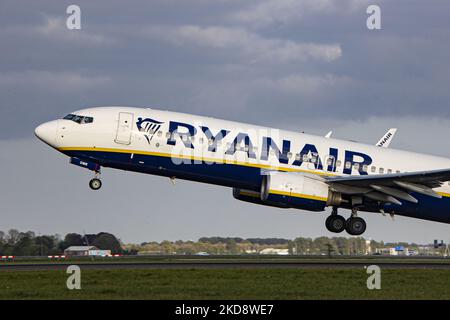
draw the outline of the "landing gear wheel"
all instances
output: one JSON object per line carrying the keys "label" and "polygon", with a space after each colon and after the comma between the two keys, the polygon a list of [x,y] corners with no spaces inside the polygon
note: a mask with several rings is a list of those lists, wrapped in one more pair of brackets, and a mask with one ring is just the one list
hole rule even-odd
{"label": "landing gear wheel", "polygon": [[326,220],[326,227],[330,232],[337,233],[344,231],[346,223],[345,220],[345,218],[339,215],[330,215]]}
{"label": "landing gear wheel", "polygon": [[92,178],[94,179],[90,180],[89,185],[92,190],[99,190],[101,188],[102,184],[101,180],[97,178]]}
{"label": "landing gear wheel", "polygon": [[354,236],[358,236],[364,233],[366,229],[366,222],[362,218],[356,217],[352,217],[348,219],[347,220],[345,224],[345,229],[347,233]]}

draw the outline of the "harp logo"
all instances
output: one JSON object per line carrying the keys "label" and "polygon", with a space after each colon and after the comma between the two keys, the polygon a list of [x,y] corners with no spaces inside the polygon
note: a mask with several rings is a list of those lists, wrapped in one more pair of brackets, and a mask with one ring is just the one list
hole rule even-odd
{"label": "harp logo", "polygon": [[145,118],[139,117],[137,122],[136,123],[137,127],[139,131],[144,133],[144,135],[149,145],[151,141],[156,132],[159,130],[161,126],[164,122],[160,122],[150,118]]}

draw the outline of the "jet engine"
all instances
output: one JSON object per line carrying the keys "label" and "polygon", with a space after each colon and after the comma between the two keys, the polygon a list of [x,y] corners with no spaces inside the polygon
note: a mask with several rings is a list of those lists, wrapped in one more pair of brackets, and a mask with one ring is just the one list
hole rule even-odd
{"label": "jet engine", "polygon": [[343,201],[342,194],[330,190],[329,186],[321,176],[305,173],[275,172],[268,172],[263,177],[260,194],[262,203],[274,203],[286,207],[312,211],[324,211],[327,206],[339,206]]}
{"label": "jet engine", "polygon": [[290,208],[288,205],[280,203],[272,203],[269,201],[265,201],[261,200],[261,196],[260,192],[257,192],[249,190],[243,189],[233,188],[233,197],[238,200],[254,204],[256,204],[274,207],[283,208]]}

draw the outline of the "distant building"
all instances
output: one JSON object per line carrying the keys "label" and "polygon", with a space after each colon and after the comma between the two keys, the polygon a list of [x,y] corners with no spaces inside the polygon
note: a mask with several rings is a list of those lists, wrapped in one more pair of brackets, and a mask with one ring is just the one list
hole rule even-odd
{"label": "distant building", "polygon": [[92,250],[97,250],[99,249],[94,246],[71,246],[64,250],[64,254],[67,256],[89,256],[89,251]]}
{"label": "distant building", "polygon": [[264,255],[289,255],[289,250],[287,249],[279,249],[271,248],[267,248],[260,251],[259,254]]}
{"label": "distant building", "polygon": [[89,250],[89,256],[101,256],[99,257],[111,256],[111,250],[103,250],[95,249],[93,250]]}
{"label": "distant building", "polygon": [[209,253],[205,252],[198,252],[193,255],[200,256],[209,256]]}
{"label": "distant building", "polygon": [[67,256],[75,257],[90,256],[110,256],[111,254],[111,250],[101,250],[94,246],[71,246],[64,250],[64,254]]}
{"label": "distant building", "polygon": [[415,251],[410,252],[410,250],[409,249],[402,246],[396,246],[398,247],[382,248],[377,248],[376,251],[377,254],[395,256],[402,256],[417,255],[417,252]]}
{"label": "distant building", "polygon": [[366,240],[365,243],[365,253],[366,255],[370,255],[372,254],[371,241],[372,240]]}

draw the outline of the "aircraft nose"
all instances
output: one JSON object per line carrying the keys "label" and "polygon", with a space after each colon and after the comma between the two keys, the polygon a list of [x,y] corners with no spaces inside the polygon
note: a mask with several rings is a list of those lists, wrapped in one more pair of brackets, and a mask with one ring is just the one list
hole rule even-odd
{"label": "aircraft nose", "polygon": [[54,146],[56,142],[57,124],[57,120],[47,122],[40,125],[35,129],[35,134],[39,139],[48,144],[51,146]]}

